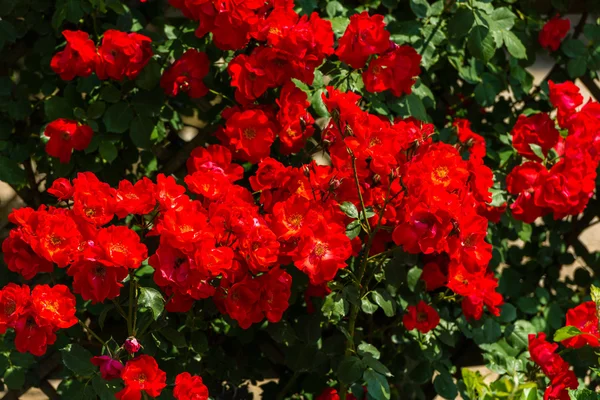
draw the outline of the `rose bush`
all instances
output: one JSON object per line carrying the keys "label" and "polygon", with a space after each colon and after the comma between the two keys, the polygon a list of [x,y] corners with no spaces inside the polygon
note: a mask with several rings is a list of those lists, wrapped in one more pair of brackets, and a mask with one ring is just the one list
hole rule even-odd
{"label": "rose bush", "polygon": [[[600,103],[579,91],[575,78],[599,98],[594,82],[600,62],[600,26],[590,17],[599,5],[593,3],[571,22],[564,16],[573,9],[565,0],[537,10],[530,2],[428,0],[348,2],[312,0],[147,0],[22,1],[0,0],[0,179],[15,189],[27,206],[11,211],[2,244],[4,264],[0,293],[0,370],[5,386],[19,393],[34,385],[65,399],[249,399],[248,385],[260,385],[264,398],[341,399],[457,398],[472,399],[597,399],[600,292],[595,286],[600,257],[582,244],[580,236],[598,217],[597,172],[600,161]],[[528,70],[540,53],[551,56],[556,64],[537,87]],[[492,381],[470,367],[484,364],[494,376]],[[44,382],[53,376],[62,379],[56,392]],[[59,359],[63,367],[41,368]]]}

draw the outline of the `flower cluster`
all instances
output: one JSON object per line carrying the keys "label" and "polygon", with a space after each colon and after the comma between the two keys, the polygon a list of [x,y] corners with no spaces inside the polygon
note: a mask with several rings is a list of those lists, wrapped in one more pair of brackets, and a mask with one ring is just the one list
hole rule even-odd
{"label": "flower cluster", "polygon": [[63,30],[63,35],[67,42],[65,49],[57,53],[51,60],[51,68],[64,80],[72,80],[75,76],[88,77],[94,70],[99,79],[110,79],[121,81],[126,77],[130,79],[135,79],[144,66],[148,63],[152,55],[151,41],[149,37],[136,33],[128,33],[110,29],[104,32],[101,45],[97,48],[86,32]]}
{"label": "flower cluster", "polygon": [[569,348],[580,348],[585,346],[600,347],[600,340],[599,323],[596,305],[593,301],[587,301],[568,311],[566,315],[566,326],[573,326],[579,329],[581,333],[576,336],[564,340],[560,343]]}
{"label": "flower cluster", "polygon": [[20,353],[28,352],[37,356],[45,354],[48,345],[52,345],[56,340],[56,332],[60,329],[69,328],[77,323],[75,304],[75,297],[65,285],[56,285],[52,287],[46,285],[37,285],[31,291],[29,286],[10,283],[0,290],[0,333],[5,333],[8,327],[15,330],[15,347]]}
{"label": "flower cluster", "polygon": [[540,367],[542,371],[551,381],[544,394],[544,400],[568,400],[572,397],[570,397],[567,389],[576,389],[578,386],[578,382],[574,372],[568,368],[571,366],[556,352],[558,345],[549,343],[546,339],[545,333],[536,334],[529,334],[529,351],[532,361]]}
{"label": "flower cluster", "polygon": [[73,150],[85,150],[90,144],[93,134],[92,129],[88,126],[69,119],[57,119],[48,124],[44,131],[44,135],[50,138],[45,148],[48,155],[58,158],[61,163],[69,163]]}
{"label": "flower cluster", "polygon": [[530,224],[539,217],[552,213],[555,219],[561,219],[569,215],[577,215],[584,210],[595,188],[596,170],[600,162],[600,142],[597,138],[597,133],[600,126],[600,103],[589,101],[578,112],[577,108],[583,103],[583,99],[577,87],[571,82],[556,84],[550,81],[550,100],[557,110],[557,122],[561,132],[557,129],[555,121],[545,112],[528,116],[521,115],[512,131],[513,145],[519,154],[529,160],[514,168],[507,177],[507,188],[510,193],[517,196],[515,201],[510,207],[515,218]]}

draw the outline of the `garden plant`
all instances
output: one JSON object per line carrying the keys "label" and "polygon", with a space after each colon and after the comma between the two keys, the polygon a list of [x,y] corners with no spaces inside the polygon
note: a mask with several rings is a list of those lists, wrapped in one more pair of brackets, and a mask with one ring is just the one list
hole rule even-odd
{"label": "garden plant", "polygon": [[[250,399],[258,389],[263,399],[446,399],[579,400],[598,399],[600,345],[600,254],[586,247],[580,236],[600,218],[597,172],[600,159],[600,91],[595,83],[600,65],[599,3],[562,0],[351,0],[0,0],[0,180],[13,188],[26,205],[11,210],[1,238],[3,260],[0,287],[0,376],[11,399],[37,386],[51,399]],[[538,85],[529,69],[539,57],[552,59],[552,68]],[[57,389],[47,382],[58,378]]]}

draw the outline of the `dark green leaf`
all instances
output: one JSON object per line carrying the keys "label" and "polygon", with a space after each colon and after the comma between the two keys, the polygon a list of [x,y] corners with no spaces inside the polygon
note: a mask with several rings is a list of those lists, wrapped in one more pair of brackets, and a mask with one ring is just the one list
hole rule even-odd
{"label": "dark green leaf", "polygon": [[466,36],[469,32],[473,25],[475,20],[473,12],[471,9],[464,7],[460,7],[448,23],[448,31],[450,35],[456,38],[460,38]]}
{"label": "dark green leaf", "polygon": [[578,57],[570,60],[567,64],[567,71],[569,75],[573,79],[584,75],[587,69],[587,62],[585,57]]}
{"label": "dark green leaf", "polygon": [[103,117],[104,123],[108,132],[119,133],[124,133],[128,128],[132,119],[132,111],[127,103],[122,102],[115,104],[111,105],[106,111]]}
{"label": "dark green leaf", "polygon": [[156,87],[160,81],[161,75],[161,69],[159,64],[156,60],[152,58],[148,63],[142,70],[138,76],[135,81],[137,86],[141,88],[149,91]]}
{"label": "dark green leaf", "polygon": [[407,285],[409,289],[413,292],[414,292],[419,282],[419,280],[422,274],[422,269],[416,266],[414,266],[408,271],[407,278]]}
{"label": "dark green leaf", "polygon": [[526,51],[525,47],[521,41],[516,35],[509,31],[505,31],[503,34],[503,41],[509,53],[514,57],[518,59],[526,59],[527,57]]}
{"label": "dark green leaf", "polygon": [[3,379],[5,385],[10,389],[18,390],[23,388],[25,381],[25,370],[20,367],[13,366],[8,368],[4,374]]}
{"label": "dark green leaf", "polygon": [[48,121],[52,121],[56,119],[63,118],[73,118],[73,108],[65,98],[61,97],[55,96],[44,102],[44,111],[46,115]]}
{"label": "dark green leaf", "polygon": [[458,393],[456,385],[453,380],[451,375],[447,371],[443,370],[434,380],[434,387],[437,393],[441,396],[446,399],[454,399],[457,397]]}
{"label": "dark green leaf", "polygon": [[96,395],[97,395],[100,400],[111,400],[115,399],[115,394],[121,389],[120,384],[114,381],[107,381],[103,379],[97,374],[92,380],[92,386]]}
{"label": "dark green leaf", "polygon": [[492,58],[496,50],[496,45],[494,40],[487,27],[481,25],[477,25],[471,30],[467,44],[468,49],[473,56],[486,62]]}
{"label": "dark green leaf", "polygon": [[186,342],[185,337],[182,333],[173,328],[169,327],[165,327],[158,332],[163,336],[177,348],[182,348],[187,346]]}
{"label": "dark green leaf", "polygon": [[378,308],[378,306],[370,301],[369,301],[367,297],[363,297],[361,300],[361,310],[367,314],[373,314]]}
{"label": "dark green leaf", "polygon": [[116,159],[118,155],[118,151],[114,144],[109,141],[105,140],[99,144],[99,152],[102,158],[108,162],[111,163]]}
{"label": "dark green leaf", "polygon": [[572,58],[576,58],[584,56],[586,52],[585,44],[581,41],[576,39],[568,39],[563,42],[561,46],[561,50],[567,57]]}
{"label": "dark green leaf", "polygon": [[410,5],[411,9],[415,15],[419,18],[424,18],[428,16],[431,10],[430,6],[426,0],[410,0]]}
{"label": "dark green leaf", "polygon": [[92,355],[89,351],[76,344],[69,344],[61,350],[63,364],[78,376],[89,376],[95,373],[96,367],[90,362]]}
{"label": "dark green leaf", "polygon": [[379,361],[370,355],[365,355],[363,358],[363,363],[364,361],[365,365],[371,368],[376,372],[385,376],[392,376],[392,375],[387,367]]}
{"label": "dark green leaf", "polygon": [[367,369],[365,372],[363,377],[367,385],[367,390],[370,398],[377,400],[385,400],[390,399],[391,394],[388,382],[385,376],[376,372],[371,369]]}
{"label": "dark green leaf", "polygon": [[150,119],[146,117],[138,115],[132,120],[130,128],[130,137],[137,148],[147,149],[151,147],[151,135],[153,131],[154,127],[154,122]]}
{"label": "dark green leaf", "polygon": [[378,289],[372,293],[372,297],[376,304],[383,309],[385,315],[389,317],[393,317],[396,313],[396,305],[395,301],[388,292],[382,289]]}
{"label": "dark green leaf", "polygon": [[19,167],[19,164],[15,161],[3,156],[0,156],[0,181],[7,183],[11,185],[21,185],[25,183],[26,179],[25,171]]}
{"label": "dark green leaf", "polygon": [[96,101],[90,105],[87,111],[87,118],[92,119],[96,119],[100,118],[103,114],[106,108],[106,103],[102,101]]}
{"label": "dark green leaf", "polygon": [[372,345],[364,342],[362,342],[358,347],[358,354],[361,356],[369,355],[375,359],[379,359],[380,357],[380,353],[375,346]]}
{"label": "dark green leaf", "polygon": [[358,380],[361,376],[365,368],[364,364],[358,357],[352,356],[346,356],[340,363],[338,367],[337,373],[339,380],[347,384],[351,384]]}
{"label": "dark green leaf", "polygon": [[501,313],[498,319],[500,322],[505,323],[511,322],[515,320],[517,316],[516,309],[513,305],[509,303],[506,303],[501,306]]}

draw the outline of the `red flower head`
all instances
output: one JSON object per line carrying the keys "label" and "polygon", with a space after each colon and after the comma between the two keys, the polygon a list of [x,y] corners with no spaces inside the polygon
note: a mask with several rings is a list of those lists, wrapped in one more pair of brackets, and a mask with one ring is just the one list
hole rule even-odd
{"label": "red flower head", "polygon": [[2,251],[5,263],[7,264],[8,269],[21,275],[27,280],[32,279],[37,273],[46,272],[52,272],[54,267],[52,263],[44,258],[35,253],[30,244],[23,240],[22,233],[18,230],[11,230],[8,237],[2,243]]}
{"label": "red flower head", "polygon": [[410,94],[412,91],[412,87],[421,71],[420,68],[421,56],[411,46],[403,45],[395,48],[391,50],[371,61],[367,70],[363,72],[363,79],[366,90],[372,93],[382,92],[389,89],[394,95],[399,97],[403,94]]}
{"label": "red flower head", "polygon": [[175,96],[181,92],[187,93],[189,97],[194,99],[202,97],[208,93],[208,88],[204,85],[203,78],[209,73],[209,60],[206,54],[193,49],[189,49],[164,72],[160,81],[160,85],[168,96]]}
{"label": "red flower head", "polygon": [[53,181],[51,188],[47,189],[48,193],[49,193],[55,197],[60,201],[67,201],[71,199],[74,193],[74,189],[69,180],[64,178],[59,178]]}
{"label": "red flower head", "polygon": [[194,244],[204,239],[212,237],[212,232],[207,223],[207,218],[203,210],[195,203],[188,203],[188,205],[179,210],[171,209],[162,214],[160,221],[156,228],[157,232],[161,235],[161,241],[166,241],[172,246],[181,249],[189,249],[193,248]]}
{"label": "red flower head", "polygon": [[80,243],[81,235],[75,222],[68,215],[43,213],[40,216],[38,225],[35,233],[38,240],[34,248],[35,252],[47,260],[55,263],[61,268],[63,268],[72,262]]}
{"label": "red flower head", "polygon": [[583,96],[580,94],[580,90],[573,82],[569,81],[557,84],[550,80],[549,82],[549,91],[550,101],[554,107],[556,107],[561,113],[568,113],[572,112],[583,103]]}
{"label": "red flower head", "polygon": [[575,374],[572,370],[568,370],[552,378],[550,384],[546,389],[544,393],[544,400],[568,400],[572,399],[569,393],[569,389],[576,389],[579,387],[579,383]]}
{"label": "red flower head", "polygon": [[60,163],[69,163],[73,149],[78,150],[85,150],[89,145],[93,135],[93,131],[89,126],[80,124],[76,121],[65,119],[57,119],[47,125],[43,134],[50,138],[46,146],[46,151],[50,156],[59,158]]}
{"label": "red flower head", "polygon": [[110,226],[110,227],[99,230],[96,239],[95,244],[101,248],[103,253],[99,260],[106,265],[129,268],[137,269],[148,256],[147,247],[140,242],[140,238],[137,233],[125,226]]}
{"label": "red flower head", "polygon": [[336,51],[336,55],[344,62],[356,69],[363,67],[370,56],[382,53],[390,47],[390,36],[389,32],[385,30],[384,15],[377,15],[369,16],[368,12],[365,11],[359,14],[352,15],[348,26],[342,37],[339,41],[339,45]]}
{"label": "red flower head", "polygon": [[568,311],[566,315],[566,326],[574,326],[584,333],[562,341],[562,344],[570,348],[580,348],[586,345],[593,347],[600,347],[600,335],[598,327],[599,323],[595,303],[592,301],[587,301]]}
{"label": "red flower head", "polygon": [[128,338],[127,338],[123,345],[123,348],[130,354],[134,354],[138,352],[141,348],[141,346],[137,339],[134,337],[130,337]]}
{"label": "red flower head", "polygon": [[228,71],[231,77],[231,86],[236,88],[235,99],[242,104],[246,104],[255,100],[267,91],[267,89],[274,86],[273,78],[267,69],[270,62],[267,57],[274,54],[272,50],[264,48],[258,48],[249,55],[241,54],[235,57],[228,65]]}
{"label": "red flower head", "polygon": [[91,363],[99,368],[102,379],[107,380],[111,380],[116,379],[121,377],[121,374],[124,367],[122,363],[118,360],[114,359],[107,355],[102,356],[97,356],[93,357],[90,361]]}
{"label": "red flower head", "polygon": [[351,244],[342,227],[330,221],[321,220],[309,228],[311,230],[303,237],[298,245],[298,253],[293,258],[295,266],[308,275],[310,280],[311,284],[316,285],[330,281],[334,278],[338,270],[347,266],[346,260],[352,255],[352,249]]}
{"label": "red flower head", "polygon": [[189,203],[189,197],[185,195],[186,189],[182,186],[177,184],[175,179],[171,176],[166,177],[163,173],[157,176],[156,195],[161,211],[165,211],[171,209],[177,209],[181,208]]}
{"label": "red flower head", "polygon": [[25,285],[19,286],[13,283],[8,283],[4,288],[0,290],[0,333],[5,334],[7,327],[14,327],[18,319],[25,314],[30,301],[30,291],[29,287]]}
{"label": "red flower head", "polygon": [[16,322],[14,327],[15,331],[15,346],[17,350],[22,353],[28,352],[36,356],[41,356],[45,354],[48,346],[54,344],[56,340],[55,332],[56,328],[51,325],[38,325],[32,313],[27,313],[19,318]]}
{"label": "red flower head", "polygon": [[196,375],[192,376],[187,371],[176,376],[175,383],[175,387],[173,393],[173,395],[176,400],[208,400],[209,393],[207,388],[204,384],[202,378]]}
{"label": "red flower head", "polygon": [[65,30],[62,33],[67,42],[65,49],[54,55],[50,65],[54,72],[59,74],[60,78],[66,81],[72,80],[75,76],[86,77],[92,74],[97,58],[96,48],[94,43],[86,32]]}
{"label": "red flower head", "polygon": [[269,157],[260,161],[258,165],[258,169],[254,175],[249,178],[252,190],[259,191],[280,187],[287,171],[286,167],[281,162]]}
{"label": "red flower head", "polygon": [[288,303],[291,292],[292,277],[284,270],[278,267],[276,267],[258,278],[262,285],[262,291],[260,301],[260,306],[266,317],[269,322],[275,323],[280,321],[285,311],[288,307]]}
{"label": "red flower head", "polygon": [[570,28],[570,20],[567,18],[561,19],[558,15],[546,22],[539,34],[538,39],[541,46],[550,50],[555,51],[559,48],[562,41],[566,36]]}
{"label": "red flower head", "polygon": [[256,219],[255,225],[241,242],[240,245],[242,252],[251,271],[255,273],[266,271],[277,263],[280,245],[275,234],[269,229],[263,221]]}
{"label": "red flower head", "polygon": [[116,203],[115,194],[117,192],[106,183],[102,182],[91,172],[77,173],[77,177],[73,180],[75,192],[73,197],[74,201],[73,209],[75,214],[82,218],[83,220],[96,226],[101,226],[106,224],[111,221],[114,216]]}
{"label": "red flower head", "polygon": [[33,314],[38,325],[43,326],[49,325],[55,328],[68,328],[76,324],[78,320],[75,316],[76,309],[75,306],[75,297],[70,291],[68,287],[60,284],[53,287],[46,285],[39,285],[34,288],[31,294]]}
{"label": "red flower head", "polygon": [[550,379],[550,384],[547,388],[544,394],[544,400],[569,400],[570,397],[567,389],[576,389],[578,386],[578,382],[574,372],[570,370],[570,366],[560,355],[556,354],[558,344],[551,344],[547,342],[545,333],[540,333],[536,335],[534,334],[529,334],[529,350],[532,361],[538,365],[546,376]]}
{"label": "red flower head", "polygon": [[438,260],[431,261],[427,263],[423,266],[423,270],[420,279],[425,282],[425,286],[427,291],[432,291],[444,286],[448,281],[447,274],[442,271],[444,266],[447,271],[447,261],[445,266],[441,265],[442,261],[441,258],[438,262]]}
{"label": "red flower head", "polygon": [[485,139],[480,135],[472,131],[470,122],[466,119],[457,119],[453,122],[453,126],[456,128],[458,139],[462,145],[469,150],[470,159],[483,159],[486,155],[486,146]]}
{"label": "red flower head", "polygon": [[230,182],[234,182],[243,178],[244,171],[243,167],[232,162],[232,156],[230,150],[223,146],[214,144],[207,147],[197,147],[191,152],[190,157],[187,161],[186,166],[190,175],[196,172],[211,173],[225,176]]}
{"label": "red flower head", "polygon": [[121,375],[126,387],[115,395],[118,400],[137,400],[141,399],[142,391],[151,397],[158,397],[163,389],[166,387],[166,373],[159,369],[157,362],[153,357],[146,355],[142,355],[128,361],[122,371]]}
{"label": "red flower head", "polygon": [[535,161],[542,161],[531,149],[531,144],[539,145],[546,156],[548,151],[557,144],[560,136],[559,132],[555,127],[554,121],[552,121],[547,113],[540,113],[529,116],[520,115],[511,133],[514,147],[518,153],[525,157]]}
{"label": "red flower head", "polygon": [[113,299],[119,296],[122,286],[121,281],[126,278],[128,272],[127,268],[120,266],[107,266],[103,263],[97,261],[87,260],[81,260],[71,265],[68,270],[68,274],[73,277],[73,291],[81,295],[84,300],[91,300],[93,304],[102,302],[108,299]]}
{"label": "red flower head", "polygon": [[241,328],[245,329],[249,328],[252,324],[262,321],[264,315],[259,304],[261,292],[261,287],[260,283],[257,279],[253,279],[248,276],[241,281],[234,284],[229,290],[224,303],[226,311],[229,316],[237,321]]}
{"label": "red flower head", "polygon": [[134,214],[141,215],[148,214],[153,211],[156,205],[156,185],[149,179],[145,177],[133,184],[127,180],[121,180],[115,196],[116,199],[115,212],[118,218],[124,218],[130,214]]}
{"label": "red flower head", "polygon": [[277,102],[279,109],[277,116],[281,129],[279,133],[279,138],[281,143],[280,154],[287,155],[299,152],[304,146],[307,138],[313,135],[314,131],[314,120],[311,114],[307,110],[310,105],[307,99],[307,94],[295,86],[292,82],[288,82],[281,90],[279,98]]}
{"label": "red flower head", "polygon": [[112,29],[104,32],[102,43],[98,49],[99,59],[96,66],[96,73],[100,79],[112,79],[121,81],[125,76],[130,79],[135,79],[139,73],[149,61],[152,56],[151,38],[137,33],[127,33]]}
{"label": "red flower head", "polygon": [[236,158],[245,161],[256,163],[270,154],[270,148],[275,139],[275,135],[278,130],[276,126],[273,122],[273,115],[262,109],[248,109],[244,110],[228,109],[223,112],[223,115],[227,121],[225,127],[219,132],[218,137],[221,139],[222,143],[230,148]]}
{"label": "red flower head", "polygon": [[436,310],[421,300],[416,306],[408,306],[407,311],[403,317],[403,323],[406,329],[409,330],[417,329],[422,333],[427,333],[436,327],[440,320],[439,316]]}

